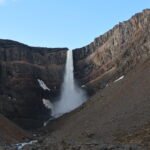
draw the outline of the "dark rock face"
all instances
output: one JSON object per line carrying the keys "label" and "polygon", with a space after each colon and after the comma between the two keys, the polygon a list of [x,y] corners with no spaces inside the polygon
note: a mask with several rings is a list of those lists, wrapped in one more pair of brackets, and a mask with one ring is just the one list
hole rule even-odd
{"label": "dark rock face", "polygon": [[109,81],[113,80],[118,77],[125,74],[130,70],[136,65],[146,60],[150,55],[150,8],[142,12],[135,15],[129,20],[124,22],[117,25],[111,30],[107,32],[103,35],[97,38],[90,44],[82,48],[76,49],[73,51],[74,56],[75,76],[82,84],[86,84],[90,88],[90,86],[92,90],[90,90],[91,94],[101,88],[105,87],[108,82]]}
{"label": "dark rock face", "polygon": [[[26,45],[16,42],[8,40],[0,40],[0,112],[7,117],[20,125],[25,128],[38,127],[42,125],[44,120],[48,119],[50,115],[50,111],[43,105],[42,99],[44,98],[52,100],[59,92],[63,77],[65,63],[66,61],[66,56],[67,48],[57,48],[53,49],[47,48],[42,48],[30,47]],[[38,79],[42,80],[49,87],[50,91],[42,89],[37,80]]]}

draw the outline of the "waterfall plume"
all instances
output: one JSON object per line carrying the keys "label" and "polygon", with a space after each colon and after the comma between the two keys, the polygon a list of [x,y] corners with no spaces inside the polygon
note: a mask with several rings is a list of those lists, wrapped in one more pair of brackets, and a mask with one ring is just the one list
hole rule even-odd
{"label": "waterfall plume", "polygon": [[62,85],[60,99],[53,104],[52,115],[55,119],[56,118],[75,109],[77,108],[84,103],[86,99],[86,95],[85,91],[78,86],[75,81],[74,76],[73,69],[74,71],[73,60],[72,50],[68,50],[67,54],[67,58],[65,71],[64,80]]}

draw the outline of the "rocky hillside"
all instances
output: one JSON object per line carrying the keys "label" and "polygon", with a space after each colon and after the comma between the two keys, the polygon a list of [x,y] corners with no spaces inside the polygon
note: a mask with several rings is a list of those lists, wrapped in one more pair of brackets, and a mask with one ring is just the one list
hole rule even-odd
{"label": "rocky hillside", "polygon": [[50,109],[47,108],[50,106],[45,107],[48,101],[49,104],[51,103],[48,100],[54,99],[56,95],[58,95],[60,88],[62,82],[66,57],[67,48],[46,48],[32,47],[16,42],[8,40],[0,40],[0,113],[9,118],[18,124],[25,128],[37,127],[42,126],[44,121],[47,120],[50,114]]}
{"label": "rocky hillside", "polygon": [[125,74],[139,63],[141,63],[145,60],[150,56],[150,9],[147,9],[142,12],[137,14],[127,21],[117,24],[113,29],[109,31],[97,38],[90,44],[82,48],[76,49],[74,51],[74,59],[75,73],[75,77],[83,84],[87,84],[90,94],[94,93],[99,89],[105,87],[108,82],[120,76]]}
{"label": "rocky hillside", "polygon": [[[41,130],[42,136],[38,139],[39,143],[30,147],[30,149],[42,150],[46,149],[51,150],[149,150],[150,148],[150,91],[150,58],[143,63],[138,65],[127,74],[124,78],[120,78],[107,85],[107,87],[99,91],[93,96],[80,108],[71,113],[66,115],[59,119],[50,122],[46,128]],[[28,147],[24,147],[24,150],[28,150]]]}
{"label": "rocky hillside", "polygon": [[0,113],[0,145],[3,145],[13,143],[13,144],[18,143],[19,140],[20,142],[25,140],[26,139],[31,137],[31,135],[16,125],[2,115]]}

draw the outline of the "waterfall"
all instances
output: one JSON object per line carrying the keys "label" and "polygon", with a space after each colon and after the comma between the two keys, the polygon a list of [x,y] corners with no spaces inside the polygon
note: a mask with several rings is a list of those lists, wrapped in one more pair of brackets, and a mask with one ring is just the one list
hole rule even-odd
{"label": "waterfall", "polygon": [[53,104],[52,115],[55,118],[62,116],[62,115],[71,111],[77,108],[85,102],[86,98],[85,90],[84,92],[76,83],[74,77],[74,75],[73,70],[74,72],[73,59],[72,50],[68,50],[67,54],[67,58],[65,72],[64,79],[61,90],[61,94],[60,99]]}

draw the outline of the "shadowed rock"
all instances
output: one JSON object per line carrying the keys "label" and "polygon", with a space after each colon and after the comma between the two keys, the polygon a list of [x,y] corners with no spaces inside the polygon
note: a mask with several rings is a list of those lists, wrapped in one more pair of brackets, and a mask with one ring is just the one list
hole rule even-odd
{"label": "shadowed rock", "polygon": [[[25,128],[38,127],[42,126],[43,121],[47,120],[50,116],[50,110],[45,107],[42,101],[43,97],[50,100],[54,99],[54,97],[58,95],[62,81],[66,59],[67,48],[44,48],[32,47],[16,42],[8,40],[0,40],[0,112],[23,127]],[[42,80],[46,84],[50,90],[45,90],[38,84],[38,79]]]}

